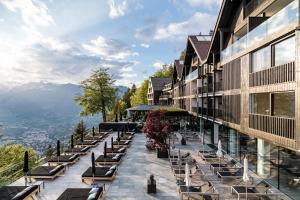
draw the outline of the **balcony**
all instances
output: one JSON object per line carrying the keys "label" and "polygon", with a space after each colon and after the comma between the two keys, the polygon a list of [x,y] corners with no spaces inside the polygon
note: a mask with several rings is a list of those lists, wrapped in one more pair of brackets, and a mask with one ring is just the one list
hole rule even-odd
{"label": "balcony", "polygon": [[273,134],[277,136],[285,137],[286,138],[291,139],[295,139],[295,119],[293,118],[282,117],[265,115],[259,114],[249,114],[249,127],[254,129]]}
{"label": "balcony", "polygon": [[214,92],[213,91],[213,83],[209,83],[208,86],[208,93]]}
{"label": "balcony", "polygon": [[208,87],[206,86],[202,86],[204,87],[199,87],[198,90],[199,94],[206,93],[208,92]]}
{"label": "balcony", "polygon": [[163,91],[171,90],[172,86],[172,83],[171,83],[164,85]]}
{"label": "balcony", "polygon": [[216,82],[215,85],[215,90],[216,92],[221,91],[223,90],[222,86],[222,82]]}
{"label": "balcony", "polygon": [[261,5],[265,2],[267,1],[265,0],[253,0],[245,6],[245,16],[248,16]]}
{"label": "balcony", "polygon": [[298,1],[295,0],[288,5],[277,13],[264,22],[244,36],[240,38],[240,39],[236,41],[230,46],[225,49],[221,52],[221,62],[230,59],[236,55],[238,53],[244,51],[248,48],[257,43],[269,37],[276,32],[285,28],[297,21],[299,13],[298,12]]}
{"label": "balcony", "polygon": [[198,78],[198,69],[195,70],[186,76],[185,75],[185,80],[186,82],[189,81],[193,80]]}

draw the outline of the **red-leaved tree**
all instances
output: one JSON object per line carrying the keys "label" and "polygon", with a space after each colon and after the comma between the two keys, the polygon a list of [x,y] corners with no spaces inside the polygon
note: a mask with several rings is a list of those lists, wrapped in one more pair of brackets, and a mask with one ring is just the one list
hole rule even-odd
{"label": "red-leaved tree", "polygon": [[147,138],[154,140],[155,146],[158,149],[162,151],[167,150],[168,148],[167,140],[171,132],[171,128],[167,120],[166,119],[166,111],[162,110],[157,110],[153,111],[149,111],[146,121],[143,128],[143,132],[145,133]]}

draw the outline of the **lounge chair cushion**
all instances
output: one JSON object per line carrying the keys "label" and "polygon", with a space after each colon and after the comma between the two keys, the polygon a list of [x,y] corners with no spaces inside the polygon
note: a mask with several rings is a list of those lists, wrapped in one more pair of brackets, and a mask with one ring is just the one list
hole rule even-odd
{"label": "lounge chair cushion", "polygon": [[25,198],[35,190],[39,188],[38,187],[37,185],[33,185],[33,186],[24,187],[26,188],[16,194],[11,200],[21,200]]}
{"label": "lounge chair cushion", "polygon": [[87,146],[85,147],[80,151],[83,152],[87,151],[90,147]]}
{"label": "lounge chair cushion", "polygon": [[59,165],[57,166],[53,169],[49,171],[49,174],[52,175],[56,174],[57,172],[64,168],[64,167],[65,166]]}
{"label": "lounge chair cushion", "polygon": [[112,175],[114,171],[112,170],[110,170],[106,172],[105,175],[106,176],[111,176]]}
{"label": "lounge chair cushion", "polygon": [[92,188],[89,193],[90,194],[97,193],[99,189],[100,188]]}
{"label": "lounge chair cushion", "polygon": [[96,197],[97,193],[92,193],[91,195],[90,193],[87,199],[88,200],[94,200]]}
{"label": "lounge chair cushion", "polygon": [[116,170],[116,165],[112,165],[114,166],[111,166],[109,170]]}
{"label": "lounge chair cushion", "polygon": [[126,148],[125,147],[118,149],[117,153],[118,152],[119,153],[123,152]]}

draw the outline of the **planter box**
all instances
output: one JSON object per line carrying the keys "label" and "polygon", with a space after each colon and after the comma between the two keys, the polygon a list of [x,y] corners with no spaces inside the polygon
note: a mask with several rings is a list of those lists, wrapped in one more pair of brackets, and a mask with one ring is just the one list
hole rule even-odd
{"label": "planter box", "polygon": [[157,158],[168,158],[168,152],[166,149],[165,151],[157,150]]}

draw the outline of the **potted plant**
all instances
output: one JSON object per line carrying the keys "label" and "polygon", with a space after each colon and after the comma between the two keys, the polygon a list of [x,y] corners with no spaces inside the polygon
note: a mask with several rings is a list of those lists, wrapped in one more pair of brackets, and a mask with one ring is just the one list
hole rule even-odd
{"label": "potted plant", "polygon": [[169,147],[167,143],[167,139],[169,138],[171,131],[170,125],[166,119],[166,111],[162,110],[157,110],[155,111],[151,111],[149,112],[145,123],[143,128],[143,132],[145,133],[147,138],[152,141],[157,151],[157,157],[160,158],[168,158],[168,149]]}

